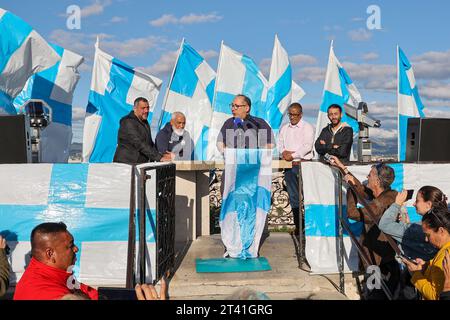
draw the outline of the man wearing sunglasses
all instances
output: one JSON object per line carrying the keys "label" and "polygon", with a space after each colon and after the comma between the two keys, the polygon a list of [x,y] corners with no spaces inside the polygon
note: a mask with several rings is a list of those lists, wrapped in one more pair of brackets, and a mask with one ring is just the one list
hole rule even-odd
{"label": "man wearing sunglasses", "polygon": [[302,106],[298,103],[292,103],[289,107],[288,112],[289,118],[289,122],[281,127],[278,139],[278,148],[282,159],[293,163],[291,169],[285,169],[285,180],[296,227],[294,234],[297,236],[299,235],[299,218],[302,196],[299,192],[299,179],[301,179],[301,172],[300,162],[303,160],[311,160],[313,156],[312,152],[314,141],[314,128],[302,118]]}

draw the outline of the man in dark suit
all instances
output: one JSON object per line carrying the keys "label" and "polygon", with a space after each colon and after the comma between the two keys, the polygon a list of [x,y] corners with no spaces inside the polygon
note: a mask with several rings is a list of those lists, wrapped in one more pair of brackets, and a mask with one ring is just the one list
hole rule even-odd
{"label": "man in dark suit", "polygon": [[134,164],[159,161],[163,162],[167,161],[171,161],[174,155],[168,152],[162,154],[157,151],[152,140],[150,126],[147,120],[149,109],[149,105],[148,100],[142,97],[138,97],[134,102],[133,110],[126,116],[120,120],[120,126],[118,134],[118,143],[113,162]]}

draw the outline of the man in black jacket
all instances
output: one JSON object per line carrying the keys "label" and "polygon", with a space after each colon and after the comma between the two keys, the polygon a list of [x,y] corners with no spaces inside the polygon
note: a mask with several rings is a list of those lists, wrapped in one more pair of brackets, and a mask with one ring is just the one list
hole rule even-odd
{"label": "man in black jacket", "polygon": [[173,156],[171,153],[160,154],[156,149],[152,140],[150,126],[147,120],[149,109],[149,105],[148,100],[142,97],[138,97],[134,102],[133,110],[126,116],[120,120],[120,126],[118,134],[118,143],[113,162],[132,164],[159,161],[171,161]]}
{"label": "man in black jacket", "polygon": [[315,148],[318,154],[320,154],[322,158],[326,153],[338,157],[340,160],[349,161],[349,159],[353,141],[353,129],[348,124],[341,122],[342,114],[342,107],[336,104],[331,104],[327,111],[328,117],[331,123],[324,128],[323,129],[315,143]]}

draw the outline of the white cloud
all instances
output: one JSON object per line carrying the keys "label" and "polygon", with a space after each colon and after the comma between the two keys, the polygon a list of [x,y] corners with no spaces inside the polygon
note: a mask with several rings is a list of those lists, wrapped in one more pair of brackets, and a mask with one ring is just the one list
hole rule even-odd
{"label": "white cloud", "polygon": [[191,12],[191,14],[184,16],[179,19],[179,24],[194,24],[199,23],[216,22],[220,21],[223,17],[219,16],[215,13],[210,13],[205,15],[203,14],[192,14]]}
{"label": "white cloud", "polygon": [[318,67],[304,67],[306,68],[301,68],[299,71],[294,73],[294,80],[299,81],[309,81],[314,82],[323,81],[325,80],[326,68]]}
{"label": "white cloud", "polygon": [[419,87],[419,93],[421,97],[424,97],[430,99],[446,100],[450,100],[450,83],[443,83],[436,81],[431,81],[422,86]]}
{"label": "white cloud", "polygon": [[115,16],[111,18],[110,23],[120,23],[128,21],[128,18],[127,17],[123,17]]}
{"label": "white cloud", "polygon": [[427,108],[424,109],[424,114],[425,112],[426,117],[441,118],[450,118],[450,108],[447,107],[448,110],[442,110]]}
{"label": "white cloud", "polygon": [[178,18],[172,14],[165,14],[160,17],[149,22],[153,27],[159,27],[170,24],[178,24],[183,25],[187,24],[208,23],[217,22],[224,18],[218,15],[214,12],[206,14],[196,14],[192,13]]}
{"label": "white cloud", "polygon": [[296,54],[298,55],[294,55],[290,56],[290,60],[293,65],[313,65],[318,63],[318,60],[314,57],[309,55],[301,54]]}
{"label": "white cloud", "polygon": [[432,51],[426,52],[418,56],[414,56],[411,58],[411,62],[417,80],[418,79],[450,79],[450,50],[447,51],[441,52]]}
{"label": "white cloud", "polygon": [[[91,4],[82,8],[81,9],[81,16],[84,18],[91,16],[98,15],[102,14],[107,6],[110,6],[112,2],[111,0],[106,0],[102,1],[98,0],[96,0]],[[67,14],[62,15],[67,17]]]}
{"label": "white cloud", "polygon": [[130,39],[123,41],[103,41],[100,43],[100,47],[105,49],[109,53],[110,53],[114,56],[124,57],[139,56],[147,52],[151,49],[156,47],[161,42],[161,38],[154,36],[147,36],[149,37],[135,38]]}
{"label": "white cloud", "polygon": [[175,24],[179,21],[178,20],[174,15],[170,14],[164,14],[164,15],[157,19],[149,21],[152,26],[159,27],[169,24]]}
{"label": "white cloud", "polygon": [[158,76],[163,77],[161,76],[166,76],[171,74],[173,70],[177,57],[178,51],[170,51],[163,54],[158,61],[151,66],[143,68],[142,69],[143,71],[152,75]]}
{"label": "white cloud", "polygon": [[100,48],[104,49],[108,53],[114,56],[121,57],[139,56],[145,54],[151,49],[156,47],[160,44],[165,42],[165,39],[161,37],[151,36],[139,38],[133,38],[125,40],[116,40],[115,36],[107,34],[87,34],[75,32],[71,32],[59,29],[53,31],[50,35],[50,39],[57,44],[65,48],[85,56],[87,63],[93,59],[95,41],[98,36],[100,40]]}
{"label": "white cloud", "polygon": [[354,30],[352,30],[347,33],[351,40],[354,41],[358,42],[363,41],[367,41],[372,37],[372,33],[371,33],[365,29],[361,28],[360,29]]}
{"label": "white cloud", "polygon": [[220,54],[216,51],[212,50],[200,50],[199,53],[203,58],[207,60],[213,58],[217,57]]}
{"label": "white cloud", "polygon": [[376,60],[379,58],[379,54],[374,52],[370,52],[363,54],[362,58],[367,61]]}

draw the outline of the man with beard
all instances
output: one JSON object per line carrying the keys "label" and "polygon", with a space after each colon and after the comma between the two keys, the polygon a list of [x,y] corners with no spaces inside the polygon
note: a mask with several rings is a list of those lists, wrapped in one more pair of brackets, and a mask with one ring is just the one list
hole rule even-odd
{"label": "man with beard", "polygon": [[186,118],[184,114],[180,112],[174,112],[171,117],[171,121],[165,125],[165,126],[157,135],[155,140],[155,144],[157,149],[161,154],[168,153],[174,154],[174,160],[192,160],[193,150],[193,142],[188,131],[185,128],[186,122]]}
{"label": "man with beard", "polygon": [[59,299],[68,294],[77,293],[93,300],[98,300],[98,291],[88,286],[74,281],[72,269],[76,260],[76,255],[78,248],[74,243],[74,239],[64,223],[60,222],[58,223],[43,223],[34,228],[31,234],[31,260],[15,289],[14,300],[54,300]]}
{"label": "man with beard", "polygon": [[318,138],[315,143],[316,152],[323,158],[326,153],[338,157],[340,160],[349,161],[350,154],[353,141],[353,130],[346,122],[341,122],[342,114],[342,106],[335,104],[329,106],[327,111],[328,117],[331,123],[324,128],[322,130]]}

